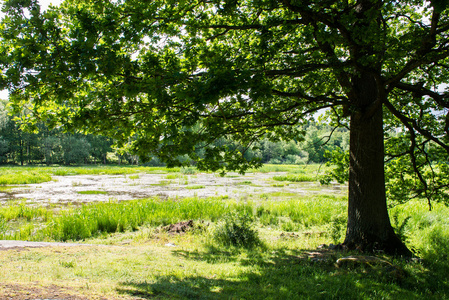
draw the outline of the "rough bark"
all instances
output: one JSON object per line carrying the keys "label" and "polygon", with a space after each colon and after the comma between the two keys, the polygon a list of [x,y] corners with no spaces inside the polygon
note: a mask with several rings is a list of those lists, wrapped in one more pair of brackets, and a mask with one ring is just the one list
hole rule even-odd
{"label": "rough bark", "polygon": [[386,201],[384,170],[384,145],[383,126],[382,105],[380,105],[381,95],[373,75],[366,73],[353,79],[355,93],[357,97],[354,102],[350,125],[350,163],[348,205],[348,220],[346,236],[343,244],[350,249],[357,249],[369,252],[383,251],[390,254],[410,256],[412,254],[396,235],[390,223]]}

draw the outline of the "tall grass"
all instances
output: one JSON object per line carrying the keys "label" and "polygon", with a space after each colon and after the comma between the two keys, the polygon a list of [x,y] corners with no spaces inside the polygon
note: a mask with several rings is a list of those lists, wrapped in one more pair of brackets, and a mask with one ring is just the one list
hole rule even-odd
{"label": "tall grass", "polygon": [[22,219],[29,221],[36,219],[40,219],[42,221],[47,221],[51,219],[53,215],[52,211],[46,208],[42,207],[35,207],[27,205],[24,201],[20,203],[10,204],[0,207],[0,216],[4,221],[8,221]]}
{"label": "tall grass", "polygon": [[390,210],[390,214],[395,221],[392,223],[397,223],[397,225],[403,225],[403,236],[407,245],[417,254],[422,257],[428,258],[428,260],[436,263],[449,260],[449,207],[439,203],[434,204],[432,211],[428,210],[427,202],[414,200],[416,201],[410,201],[404,204],[396,206]]}
{"label": "tall grass", "polygon": [[[46,239],[62,241],[73,240],[82,240],[108,233],[138,230],[141,225],[158,226],[170,224],[185,220],[206,220],[215,222],[228,212],[233,211],[255,217],[262,226],[270,226],[279,227],[284,230],[297,230],[314,226],[322,226],[330,222],[334,216],[344,214],[346,202],[343,197],[316,196],[311,198],[300,198],[281,201],[251,201],[243,202],[215,197],[210,197],[205,199],[193,198],[162,200],[157,198],[120,202],[113,201],[105,203],[97,203],[84,205],[80,207],[70,207],[57,213],[46,212],[46,208],[32,208],[22,204],[3,208],[0,214],[6,220],[21,218],[31,220],[39,217],[46,222],[45,227],[34,230],[34,235],[26,238],[32,239]],[[17,238],[16,234],[3,234],[2,239]]]}
{"label": "tall grass", "polygon": [[203,219],[215,221],[227,211],[231,210],[246,211],[251,211],[251,207],[247,204],[239,203],[235,201],[229,200],[224,201],[218,198],[199,199],[197,198],[188,198],[181,201],[175,200],[170,200],[166,201],[155,198],[150,199],[120,202],[97,203],[83,206],[79,208],[74,208],[63,211],[50,222],[45,230],[47,236],[54,240],[64,241],[71,240],[81,240],[100,235],[103,233],[121,232],[129,230],[137,230],[139,226],[146,224],[153,226],[165,225],[178,222],[184,220],[195,219],[193,220]]}
{"label": "tall grass", "polygon": [[267,201],[260,203],[257,207],[257,215],[263,225],[281,225],[285,230],[292,231],[313,226],[322,226],[330,223],[336,216],[340,216],[345,214],[347,205],[345,197],[326,196],[316,196],[299,199],[293,199],[282,201]]}

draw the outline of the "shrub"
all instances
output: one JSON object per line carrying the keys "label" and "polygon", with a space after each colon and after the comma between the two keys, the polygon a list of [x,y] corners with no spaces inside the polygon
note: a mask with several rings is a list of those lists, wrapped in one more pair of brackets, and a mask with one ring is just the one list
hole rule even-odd
{"label": "shrub", "polygon": [[214,230],[213,235],[213,239],[218,243],[225,246],[233,246],[247,248],[252,248],[256,246],[260,245],[261,242],[259,238],[257,230],[254,229],[254,222],[252,217],[247,214],[234,212],[232,212],[224,215],[222,219],[218,222]]}

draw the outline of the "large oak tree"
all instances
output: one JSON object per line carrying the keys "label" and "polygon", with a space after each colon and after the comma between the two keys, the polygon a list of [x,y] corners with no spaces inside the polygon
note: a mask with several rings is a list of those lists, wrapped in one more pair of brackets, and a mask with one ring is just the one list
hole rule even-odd
{"label": "large oak tree", "polygon": [[[396,236],[389,220],[386,201],[384,168],[385,150],[385,128],[402,128],[408,140],[393,156],[408,155],[410,164],[426,192],[430,186],[423,176],[423,167],[430,159],[419,162],[417,158],[426,156],[429,145],[448,154],[449,94],[440,88],[448,80],[449,22],[445,0],[419,1],[341,0],[337,1],[261,0],[205,0],[183,1],[168,0],[68,1],[59,7],[42,12],[35,0],[5,0],[4,10],[7,14],[1,25],[1,84],[11,90],[11,99],[18,110],[26,105],[34,111],[32,117],[44,119],[48,122],[107,134],[117,140],[132,143],[131,148],[143,157],[156,154],[170,165],[178,165],[180,155],[190,155],[202,169],[244,170],[258,162],[246,160],[243,154],[262,136],[296,138],[302,134],[297,128],[317,112],[326,109],[334,123],[350,128],[350,154],[348,224],[344,246],[370,251],[377,250],[406,255],[411,253]],[[221,137],[230,137],[242,146],[232,148],[216,141]]]}

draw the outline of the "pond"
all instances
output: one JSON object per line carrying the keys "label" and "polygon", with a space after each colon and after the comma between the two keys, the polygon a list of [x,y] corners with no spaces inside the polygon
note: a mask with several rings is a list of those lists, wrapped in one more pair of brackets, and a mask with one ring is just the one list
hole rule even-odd
{"label": "pond", "polygon": [[0,190],[0,202],[4,203],[12,200],[23,199],[30,203],[37,203],[41,204],[50,203],[84,203],[96,201],[127,200],[147,198],[157,196],[164,198],[226,196],[230,198],[243,199],[261,194],[272,194],[287,195],[328,194],[344,195],[347,191],[347,186],[336,184],[323,186],[318,182],[301,182],[297,183],[273,180],[274,176],[286,173],[280,172],[271,173],[247,173],[246,175],[232,174],[223,177],[217,174],[203,173],[193,175],[173,174],[154,174],[142,173],[129,175],[88,175],[54,176],[52,181],[43,183],[17,186],[3,186]]}

